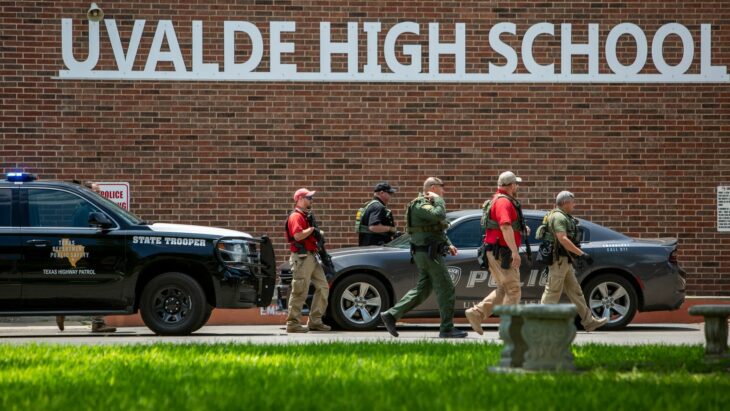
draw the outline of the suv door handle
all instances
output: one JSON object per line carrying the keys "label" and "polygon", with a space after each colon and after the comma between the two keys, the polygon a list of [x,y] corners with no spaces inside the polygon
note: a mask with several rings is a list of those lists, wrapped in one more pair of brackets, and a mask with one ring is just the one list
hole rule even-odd
{"label": "suv door handle", "polygon": [[27,245],[41,248],[44,247],[48,247],[50,244],[50,242],[46,240],[40,240],[36,239],[34,240],[30,240],[26,242]]}

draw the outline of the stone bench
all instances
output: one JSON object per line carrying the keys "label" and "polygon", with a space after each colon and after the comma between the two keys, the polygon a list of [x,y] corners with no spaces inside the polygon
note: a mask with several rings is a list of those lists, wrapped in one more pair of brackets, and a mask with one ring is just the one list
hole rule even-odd
{"label": "stone bench", "polygon": [[705,324],[705,337],[706,341],[705,354],[706,361],[715,362],[728,358],[728,318],[730,315],[730,304],[728,305],[698,305],[689,308],[689,315],[703,316]]}
{"label": "stone bench", "polygon": [[543,371],[574,370],[573,357],[570,346],[576,335],[574,319],[578,311],[573,304],[529,304],[525,305],[514,305],[498,306],[494,308],[494,313],[500,317],[499,335],[504,342],[504,348],[501,355],[499,366],[505,368],[521,368],[532,371]]}

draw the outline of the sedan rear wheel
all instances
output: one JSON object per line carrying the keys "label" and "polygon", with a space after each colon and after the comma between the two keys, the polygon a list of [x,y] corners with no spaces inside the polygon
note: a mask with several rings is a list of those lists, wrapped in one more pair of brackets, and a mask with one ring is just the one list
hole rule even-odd
{"label": "sedan rear wheel", "polygon": [[335,286],[330,299],[332,317],[338,325],[347,330],[374,330],[380,322],[379,313],[388,308],[390,303],[388,294],[382,282],[374,276],[367,274],[357,274],[346,277]]}
{"label": "sedan rear wheel", "polygon": [[634,286],[627,279],[615,274],[606,274],[596,277],[587,283],[584,292],[587,298],[589,307],[595,317],[606,318],[610,321],[601,330],[615,330],[625,328],[633,319],[637,311],[638,305],[638,297]]}

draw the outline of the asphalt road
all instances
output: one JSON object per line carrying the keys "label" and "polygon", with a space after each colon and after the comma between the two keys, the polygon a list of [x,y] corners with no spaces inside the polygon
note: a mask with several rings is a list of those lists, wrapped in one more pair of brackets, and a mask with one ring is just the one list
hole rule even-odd
{"label": "asphalt road", "polygon": [[[399,324],[400,338],[393,338],[383,328],[372,332],[353,332],[335,331],[288,335],[282,325],[228,326],[207,326],[190,336],[180,337],[164,337],[154,335],[149,329],[142,327],[120,328],[116,333],[104,334],[92,334],[88,326],[77,323],[67,324],[65,331],[61,332],[52,324],[0,324],[0,344],[17,344],[40,343],[90,345],[115,344],[188,343],[227,343],[231,342],[265,344],[309,343],[361,341],[391,341],[395,340],[403,342],[430,341],[438,341],[438,325],[427,325]],[[652,344],[680,345],[685,344],[704,344],[703,324],[635,324],[622,331],[597,331],[590,333],[578,331],[575,344],[597,343],[627,345]],[[482,337],[462,325],[458,327],[470,331],[468,338],[448,341],[455,343],[472,343],[485,342],[500,343],[496,324],[485,325],[485,333]]]}

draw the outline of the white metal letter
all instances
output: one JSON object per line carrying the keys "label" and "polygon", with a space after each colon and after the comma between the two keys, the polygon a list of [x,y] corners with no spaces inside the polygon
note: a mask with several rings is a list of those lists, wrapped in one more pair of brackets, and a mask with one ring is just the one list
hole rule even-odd
{"label": "white metal letter", "polygon": [[588,44],[572,44],[572,25],[568,23],[561,24],[561,73],[568,75],[572,73],[572,56],[577,55],[588,55],[588,74],[594,75],[598,75],[599,51],[598,39],[599,37],[599,24],[588,24]]}
{"label": "white metal letter", "polygon": [[203,63],[203,25],[202,21],[192,21],[192,58],[193,62],[192,67],[192,71],[195,73],[208,76],[213,76],[219,72],[219,65],[216,63]]}
{"label": "white metal letter", "polygon": [[393,73],[405,75],[420,73],[422,69],[421,64],[421,46],[417,44],[408,44],[403,46],[403,54],[411,57],[411,63],[407,65],[402,64],[397,60],[395,52],[395,45],[399,36],[405,33],[420,34],[419,24],[413,22],[403,22],[395,25],[389,30],[386,36],[384,44],[384,55],[387,66]]}
{"label": "white metal letter", "polygon": [[145,24],[145,20],[135,20],[132,33],[129,42],[127,53],[125,54],[118,31],[116,23],[114,19],[104,19],[105,23],[112,47],[118,69],[124,73],[132,71],[138,49]]}
{"label": "white metal letter", "polygon": [[[660,27],[657,31],[653,39],[652,46],[652,58],[655,66],[660,73],[668,75],[682,75],[688,70],[692,63],[694,55],[694,44],[691,33],[685,26],[677,23],[669,23]],[[679,36],[683,44],[683,55],[680,63],[675,66],[668,65],[663,55],[663,45],[666,38],[672,34]]]}
{"label": "white metal letter", "polygon": [[[631,23],[623,23],[614,27],[610,32],[606,40],[606,56],[607,62],[612,72],[619,75],[630,76],[637,74],[642,70],[646,63],[648,52],[648,45],[646,36],[640,27]],[[636,56],[634,62],[628,66],[623,65],[617,58],[616,49],[618,41],[622,35],[630,35],[634,40],[636,44]]]}
{"label": "white metal letter", "polygon": [[455,54],[455,68],[456,74],[465,74],[465,23],[456,23],[455,28],[455,43],[440,43],[439,38],[439,23],[433,22],[429,24],[429,73],[434,74],[439,74],[439,57],[444,54]]}
{"label": "white metal letter", "polygon": [[[144,70],[146,72],[151,73],[155,72],[157,63],[161,61],[169,61],[173,63],[175,72],[186,73],[186,69],[173,25],[171,20],[159,20],[156,31],[150,48],[150,52]],[[161,51],[162,43],[166,37],[170,50],[165,52]]]}
{"label": "white metal letter", "polygon": [[727,81],[727,66],[712,66],[711,59],[712,46],[711,25],[709,24],[701,24],[701,74],[712,80],[723,80]]}
{"label": "white metal letter", "polygon": [[381,30],[381,23],[377,22],[364,22],[364,30],[367,34],[367,62],[364,67],[364,72],[368,74],[381,74],[381,67],[378,63],[378,35]]}
{"label": "white metal letter", "polygon": [[[237,21],[224,21],[224,72],[227,74],[242,74],[250,72],[256,69],[261,61],[263,54],[263,41],[261,33],[255,25],[249,22]],[[252,45],[250,57],[245,63],[235,63],[235,38],[236,32],[244,32],[250,37]]]}
{"label": "white metal letter", "polygon": [[553,63],[546,65],[541,65],[536,62],[532,53],[534,41],[539,35],[546,34],[554,36],[554,24],[545,22],[541,23],[538,23],[530,27],[525,34],[523,40],[521,50],[523,62],[527,70],[534,75],[543,76],[553,76],[555,72]]}
{"label": "white metal letter", "polygon": [[73,19],[62,18],[62,56],[65,66],[71,71],[92,71],[98,62],[99,56],[99,23],[90,21],[89,20],[88,51],[87,59],[82,62],[77,61],[73,54]]}
{"label": "white metal letter", "polygon": [[512,47],[505,43],[500,38],[500,34],[507,33],[514,35],[516,34],[516,25],[513,23],[506,22],[496,24],[490,29],[489,36],[489,42],[490,46],[493,50],[506,58],[507,62],[504,66],[498,66],[489,61],[488,70],[490,74],[499,75],[508,75],[514,73],[518,64],[518,57],[516,52]]}
{"label": "white metal letter", "polygon": [[348,58],[348,67],[347,72],[353,74],[358,72],[358,22],[349,22],[347,25],[347,42],[343,43],[335,42],[331,41],[330,22],[320,22],[320,72],[324,74],[331,73],[331,54],[347,54]]}
{"label": "white metal letter", "polygon": [[281,64],[281,55],[284,53],[293,53],[295,49],[295,44],[292,42],[281,42],[281,32],[293,32],[296,30],[296,26],[295,22],[283,21],[285,22],[272,21],[270,24],[270,41],[271,53],[270,71],[271,73],[282,74],[282,75],[293,74],[297,72],[297,64]]}

